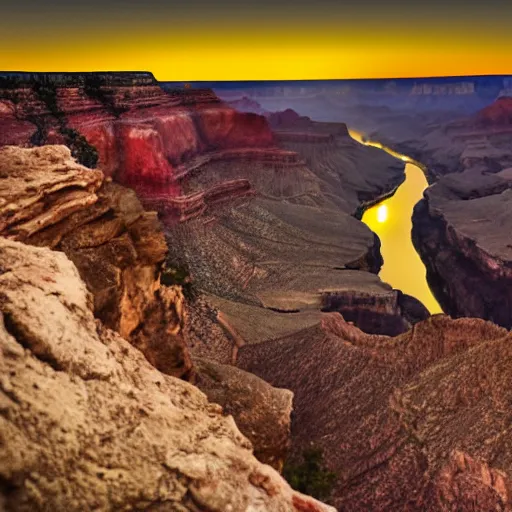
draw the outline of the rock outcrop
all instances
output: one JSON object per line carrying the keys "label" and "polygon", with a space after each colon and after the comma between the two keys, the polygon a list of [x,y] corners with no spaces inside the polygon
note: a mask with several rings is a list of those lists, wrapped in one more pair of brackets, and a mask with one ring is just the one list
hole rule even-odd
{"label": "rock outcrop", "polygon": [[[233,347],[218,325],[209,318],[209,311],[199,307],[199,301],[188,305],[180,285],[165,286],[162,282],[162,267],[168,251],[162,228],[155,213],[143,210],[133,191],[104,179],[101,171],[88,169],[76,163],[71,157],[69,149],[63,146],[45,146],[32,149],[5,147],[0,149],[0,234],[35,246],[45,246],[64,252],[73,261],[94,298],[94,314],[108,327],[118,332],[143,352],[150,363],[164,373],[201,382],[203,389],[230,411],[252,441],[258,457],[278,467],[286,452],[289,424],[291,398],[283,391],[275,390],[262,381],[257,386],[256,379],[238,369],[234,375],[220,369],[212,370],[227,377],[220,383],[209,379],[210,367],[204,362],[205,376],[193,368],[189,352],[202,353],[195,343],[207,341],[208,350],[205,355],[222,363],[232,362]],[[254,404],[258,419],[252,423],[240,406],[240,388],[245,389],[244,405]],[[216,357],[214,346],[217,340],[222,356]],[[276,398],[268,403],[262,402],[261,395]],[[269,429],[276,435],[267,437]],[[219,384],[223,393],[217,393]]]}
{"label": "rock outcrop", "polygon": [[496,174],[485,174],[467,171],[460,174],[448,174],[425,192],[425,197],[415,208],[413,216],[413,241],[427,268],[427,279],[444,311],[454,317],[469,316],[486,319],[508,328],[512,328],[512,242],[509,234],[512,227],[510,223],[512,208],[511,180]]}
{"label": "rock outcrop", "polygon": [[117,331],[141,350],[155,367],[171,375],[187,377],[193,366],[181,333],[184,321],[182,291],[177,287],[165,287],[160,284],[160,272],[167,253],[164,234],[155,212],[145,212],[134,192],[121,186],[104,180],[103,172],[78,165],[65,146],[45,146],[32,149],[13,147],[0,148],[0,234],[9,238],[39,246],[45,246],[65,252],[75,264],[93,296],[95,314],[108,327]]}
{"label": "rock outcrop", "polygon": [[74,156],[97,162],[107,176],[115,176],[118,182],[137,188],[156,183],[173,185],[172,196],[180,196],[180,189],[176,181],[176,167],[194,157],[214,151],[274,146],[272,134],[264,117],[251,113],[240,112],[222,102],[210,90],[188,90],[165,92],[154,79],[142,85],[128,74],[119,73],[108,76],[98,74],[68,77],[72,84],[63,84],[51,75],[40,77],[36,80],[21,83],[19,87],[0,88],[0,145],[13,144],[27,146],[58,143],[71,146]]}
{"label": "rock outcrop", "polygon": [[509,447],[512,442],[506,411],[511,392],[512,364],[512,338],[507,330],[479,319],[452,319],[443,315],[437,315],[415,325],[412,330],[394,338],[364,334],[337,314],[325,314],[318,324],[278,339],[240,347],[238,365],[254,373],[273,385],[294,391],[291,455],[293,461],[311,446],[321,449],[327,468],[337,475],[331,498],[338,510],[364,511],[371,510],[447,511],[452,510],[507,510],[511,507],[510,488],[512,465]]}
{"label": "rock outcrop", "polygon": [[127,509],[173,511],[267,511],[326,512],[334,509],[293,491],[274,469],[261,463],[252,455],[251,444],[237,429],[231,416],[223,415],[220,406],[208,402],[204,394],[188,383],[159,372],[133,347],[116,333],[106,328],[93,317],[91,297],[76,268],[63,253],[0,238],[0,507],[7,511],[62,510],[71,511]]}
{"label": "rock outcrop", "polygon": [[281,470],[289,448],[290,430],[293,394],[288,390],[275,388],[256,376],[229,365],[223,365],[205,359],[193,358],[198,375],[195,385],[205,393],[209,400],[222,406],[225,414],[231,414],[235,419],[237,426],[251,442],[254,448],[254,453],[257,459],[276,468]]}

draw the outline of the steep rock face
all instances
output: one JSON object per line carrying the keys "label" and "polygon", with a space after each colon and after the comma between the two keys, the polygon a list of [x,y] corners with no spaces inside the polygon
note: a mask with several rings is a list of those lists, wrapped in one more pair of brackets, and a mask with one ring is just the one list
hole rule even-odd
{"label": "steep rock face", "polygon": [[[71,158],[69,150],[62,146],[48,146],[32,149],[9,147],[0,149],[0,169],[3,173],[0,182],[0,234],[38,246],[47,246],[63,252],[73,261],[94,297],[94,311],[96,316],[142,351],[150,363],[162,372],[175,376],[205,380],[193,370],[187,342],[195,342],[188,316],[192,308],[188,308],[180,286],[163,286],[160,282],[161,267],[167,253],[164,235],[155,213],[143,210],[133,191],[104,180],[102,172],[81,167]],[[256,387],[253,377],[238,370],[235,376],[228,376],[222,383],[222,393],[213,395],[240,421],[242,429],[253,441],[257,456],[277,467],[286,450],[289,425],[290,406],[279,392],[262,382]],[[254,404],[259,419],[253,423],[240,408],[240,386],[245,390],[245,405]],[[198,310],[191,315],[195,325],[208,323],[207,312]],[[210,324],[206,332],[201,332],[201,338],[213,343],[215,327]],[[266,405],[260,398],[262,394],[276,399]],[[205,389],[214,390],[215,386],[205,384]],[[232,362],[229,351],[226,362]],[[209,355],[213,355],[213,349],[209,346]],[[276,433],[268,437],[269,430]]]}
{"label": "steep rock face", "polygon": [[510,221],[512,205],[512,181],[499,175],[487,175],[476,172],[466,172],[459,174],[445,176],[427,190],[424,198],[415,208],[413,216],[413,241],[427,268],[427,278],[444,311],[454,317],[469,316],[484,318],[508,328],[512,328],[512,258],[510,234]]}
{"label": "steep rock face", "polygon": [[[16,88],[0,89],[0,145],[13,144],[27,146],[43,144],[74,144],[79,136],[85,137],[85,142],[97,152],[99,165],[107,176],[115,176],[119,182],[135,187],[153,183],[173,183],[172,195],[177,196],[181,193],[176,181],[176,166],[206,152],[228,149],[234,150],[249,147],[270,147],[274,145],[272,133],[264,117],[251,113],[239,112],[223,103],[209,90],[174,91],[167,93],[153,80],[145,85],[137,85],[139,80],[120,72],[106,78],[101,73],[91,78],[95,85],[90,84],[91,76],[68,76],[71,85],[65,85],[49,75]],[[67,133],[72,129],[77,133]]]}
{"label": "steep rock face", "polygon": [[[189,220],[184,226],[169,222],[167,226],[171,260],[188,264],[199,288],[214,296],[288,314],[292,312],[339,311],[350,316],[363,330],[392,334],[404,331],[411,325],[403,319],[397,292],[380,282],[376,275],[382,264],[378,240],[368,228],[354,217],[363,200],[376,198],[394,189],[403,179],[403,164],[374,148],[364,147],[349,136],[345,124],[311,123],[298,139],[294,127],[276,132],[277,139],[286,133],[294,136],[282,142],[283,148],[278,151],[294,156],[294,161],[275,160],[251,155],[241,165],[231,164],[226,158],[203,161],[182,176],[183,197],[181,218]],[[169,201],[162,195],[160,204],[153,203],[151,207],[165,212],[171,221],[177,200]],[[230,198],[238,201],[214,202],[212,192],[220,192],[216,197],[230,197],[224,190],[231,183]]]}
{"label": "steep rock face", "polygon": [[194,358],[194,363],[197,369],[198,377],[195,384],[206,394],[209,400],[222,406],[225,413],[233,416],[239,429],[246,435],[253,445],[257,459],[280,470],[288,451],[290,431],[290,417],[292,410],[292,402],[293,394],[288,390],[274,388],[258,377],[232,366],[219,364],[205,359]]}
{"label": "steep rock face", "polygon": [[369,510],[447,511],[452,510],[508,510],[511,506],[509,487],[512,464],[509,448],[511,442],[505,405],[510,398],[512,371],[512,347],[510,334],[504,329],[479,319],[451,319],[443,315],[437,315],[417,324],[411,331],[395,337],[368,335],[344,321],[340,315],[328,314],[316,325],[282,338],[240,347],[238,365],[273,384],[294,391],[294,412],[291,453],[293,461],[312,445],[322,450],[326,466],[336,474],[337,480],[331,497],[338,510],[364,511]]}
{"label": "steep rock face", "polygon": [[6,511],[63,510],[70,511],[128,509],[174,511],[195,511],[200,510],[328,512],[334,509],[293,491],[275,470],[258,462],[252,454],[250,442],[239,433],[231,416],[223,416],[220,406],[209,403],[204,395],[190,384],[161,373],[148,363],[141,353],[117,334],[93,319],[91,298],[75,267],[64,254],[0,238],[0,404],[0,506]]}
{"label": "steep rock face", "polygon": [[45,246],[64,251],[76,265],[82,277],[93,294],[95,314],[109,327],[117,331],[141,349],[149,360],[158,368],[172,375],[187,376],[191,369],[191,361],[181,333],[184,321],[182,292],[177,288],[161,286],[159,281],[160,269],[167,253],[164,235],[155,213],[144,211],[133,191],[104,180],[103,174],[99,171],[87,169],[74,161],[68,148],[61,146],[45,146],[32,149],[5,147],[0,149],[0,234],[32,245]]}

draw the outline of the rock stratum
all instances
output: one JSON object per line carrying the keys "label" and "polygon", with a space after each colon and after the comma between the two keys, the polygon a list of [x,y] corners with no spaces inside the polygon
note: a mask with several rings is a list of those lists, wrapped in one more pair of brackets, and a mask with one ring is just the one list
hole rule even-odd
{"label": "rock stratum", "polygon": [[340,315],[326,313],[320,321],[300,331],[266,342],[244,346],[239,350],[238,365],[275,385],[288,388],[294,392],[294,419],[292,429],[292,453],[295,458],[312,446],[322,449],[327,467],[338,476],[331,499],[338,510],[357,511],[379,510],[436,511],[456,511],[509,510],[512,505],[510,495],[512,466],[507,408],[510,392],[512,349],[511,336],[507,330],[479,319],[451,319],[447,316],[437,315],[415,325],[412,330],[396,337],[368,335],[344,321]]}
{"label": "rock stratum", "polygon": [[250,442],[238,431],[232,417],[223,415],[221,407],[208,402],[204,394],[187,382],[164,374],[155,369],[140,352],[115,332],[105,327],[93,317],[92,299],[75,266],[63,253],[0,238],[0,506],[5,511],[61,510],[72,511],[98,510],[225,511],[267,511],[326,512],[334,509],[293,491],[274,469],[259,462],[252,454]]}
{"label": "rock stratum", "polygon": [[[509,421],[511,340],[508,330],[480,319],[429,316],[422,304],[378,279],[382,261],[378,238],[357,219],[360,208],[392,193],[404,180],[404,164],[376,148],[363,146],[351,138],[344,122],[316,122],[289,109],[260,115],[235,111],[208,90],[164,90],[148,75],[33,76],[13,85],[0,83],[0,205],[0,508],[8,510],[112,510],[269,511],[312,512],[333,509],[292,490],[277,472],[298,461],[308,448],[319,448],[336,481],[328,499],[338,510],[471,511],[512,509]],[[414,212],[414,239],[428,267],[430,282],[452,316],[475,314],[508,327],[508,246],[490,224],[490,218],[508,233],[509,165],[506,129],[502,101],[498,108],[446,125],[422,128],[431,135],[409,148],[446,167],[430,167],[431,186]],[[475,131],[498,152],[467,152]],[[480,303],[471,296],[476,289],[484,296]]]}
{"label": "rock stratum", "polygon": [[[94,315],[106,326],[116,331],[141,351],[154,367],[166,374],[196,382],[213,400],[217,400],[239,420],[244,432],[253,443],[257,455],[265,462],[279,468],[286,455],[290,425],[291,397],[289,391],[272,388],[262,381],[235,368],[230,372],[212,362],[207,365],[203,363],[204,372],[193,365],[190,349],[194,338],[190,333],[187,302],[179,285],[166,286],[160,281],[168,251],[162,226],[154,212],[145,212],[133,191],[105,179],[102,171],[89,169],[77,163],[66,146],[45,146],[31,149],[8,146],[0,149],[0,236],[37,246],[45,246],[65,253],[75,265],[92,295]],[[190,317],[209,322],[201,309]],[[214,339],[212,327],[209,323],[208,339]],[[240,389],[244,389],[243,408],[240,404]],[[254,413],[248,416],[244,410],[250,410]],[[220,333],[221,340],[226,344],[225,337]],[[214,374],[218,377],[214,380],[208,377]],[[265,436],[270,428],[272,436]]]}
{"label": "rock stratum", "polygon": [[426,164],[432,186],[425,191],[424,198],[415,208],[413,216],[413,241],[427,269],[428,281],[444,311],[455,317],[471,316],[486,319],[508,328],[512,327],[512,298],[510,294],[510,271],[512,260],[509,219],[511,206],[512,130],[512,104],[509,98],[503,97],[471,116],[435,127],[422,140],[405,142],[403,150]]}
{"label": "rock stratum", "polygon": [[[270,119],[253,113],[240,112],[219,100],[210,90],[188,89],[165,91],[152,79],[126,74],[80,74],[76,76],[44,75],[1,89],[0,144],[38,145],[50,142],[67,144],[74,156],[87,165],[96,165],[116,182],[133,187],[145,208],[160,212],[169,236],[179,243],[170,244],[173,262],[185,258],[199,286],[208,293],[219,294],[222,285],[226,297],[284,310],[314,306],[318,309],[332,307],[330,295],[341,294],[347,315],[355,303],[363,310],[369,303],[370,313],[352,315],[368,330],[389,333],[401,332],[411,324],[404,318],[395,291],[366,272],[378,273],[382,263],[377,240],[368,228],[352,217],[364,201],[373,200],[394,190],[404,179],[403,164],[372,148],[364,148],[350,138],[345,125],[313,122],[290,111],[270,115]],[[296,297],[289,304],[269,303],[263,296],[280,285],[275,276],[301,273],[310,266],[313,272],[303,280],[314,286],[291,291]],[[377,288],[383,299],[372,304],[367,297]],[[333,285],[326,288],[327,274],[334,270],[337,276]],[[316,284],[319,265],[326,270]],[[350,269],[352,273],[344,274],[337,269]],[[289,295],[291,290],[284,289],[279,293]],[[249,251],[258,244],[259,250]]]}
{"label": "rock stratum", "polygon": [[115,330],[142,350],[150,362],[170,375],[186,378],[192,370],[192,362],[181,332],[184,321],[184,299],[180,288],[160,286],[160,274],[167,252],[164,233],[155,212],[145,212],[133,191],[105,179],[102,171],[89,169],[75,162],[66,146],[46,146],[30,149],[9,146],[0,149],[0,235],[35,246],[45,246],[65,252],[74,263],[94,297],[94,313],[105,325]]}
{"label": "rock stratum", "polygon": [[[208,294],[277,312],[339,310],[366,331],[396,335],[412,325],[402,304],[400,292],[381,282],[377,275],[382,264],[377,237],[354,217],[363,205],[393,192],[404,179],[404,164],[374,148],[364,147],[351,138],[344,123],[317,123],[290,110],[262,116],[252,112],[240,112],[218,99],[210,89],[163,89],[153,79],[126,74],[61,76],[45,75],[1,89],[0,143],[30,146],[51,142],[66,144],[77,159],[88,166],[97,166],[116,182],[133,188],[144,207],[159,213],[166,227],[170,262],[188,267],[198,288]],[[226,345],[219,336],[217,361],[224,364],[232,360]],[[28,137],[25,129],[31,122],[35,131]],[[194,351],[201,353],[201,340],[196,340]]]}

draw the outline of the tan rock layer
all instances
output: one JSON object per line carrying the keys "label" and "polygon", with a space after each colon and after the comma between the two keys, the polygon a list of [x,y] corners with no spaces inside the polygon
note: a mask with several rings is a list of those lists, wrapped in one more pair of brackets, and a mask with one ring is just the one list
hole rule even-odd
{"label": "tan rock layer", "polygon": [[10,146],[0,149],[0,165],[4,178],[0,180],[0,215],[5,219],[0,234],[34,245],[47,246],[65,252],[75,264],[94,297],[94,313],[109,327],[115,330],[138,346],[155,366],[168,374],[189,378],[192,364],[181,330],[184,322],[183,306],[184,298],[179,288],[170,288],[160,285],[160,270],[167,253],[166,242],[156,213],[144,211],[134,192],[121,186],[105,181],[102,173],[82,167],[71,157],[70,150],[63,146],[45,146],[28,150]]}
{"label": "tan rock layer", "polygon": [[202,393],[190,384],[159,372],[133,347],[117,334],[95,321],[90,305],[90,296],[75,267],[64,254],[0,238],[0,445],[0,509],[8,511],[35,511],[54,510],[70,512],[128,510],[246,512],[335,512],[332,508],[293,491],[275,470],[258,462],[251,452],[251,444],[237,429],[231,416],[223,415],[218,405],[210,404]]}

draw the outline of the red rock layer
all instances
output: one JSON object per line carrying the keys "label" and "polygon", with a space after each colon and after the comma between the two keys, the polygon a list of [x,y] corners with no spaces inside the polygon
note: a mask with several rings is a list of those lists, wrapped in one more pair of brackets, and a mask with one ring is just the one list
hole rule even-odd
{"label": "red rock layer", "polygon": [[479,125],[499,125],[512,126],[512,97],[500,97],[490,105],[479,111],[476,116],[476,120]]}
{"label": "red rock layer", "polygon": [[[0,144],[30,146],[38,143],[34,138],[40,130],[42,139],[39,143],[62,143],[65,139],[61,134],[62,126],[78,131],[98,151],[98,165],[107,176],[116,176],[117,181],[137,189],[153,183],[167,186],[166,191],[174,197],[181,194],[176,177],[186,163],[206,153],[251,148],[272,148],[274,144],[273,135],[265,118],[256,114],[239,112],[223,103],[209,90],[193,90],[168,93],[156,85],[142,86],[126,86],[102,87],[92,92],[80,87],[56,88],[55,105],[46,105],[31,87],[0,93]],[[236,152],[229,157],[238,157]]]}

